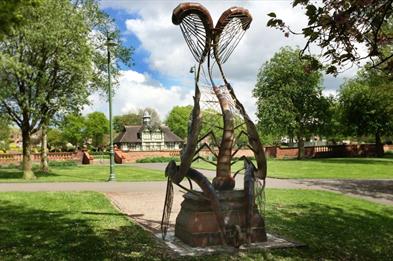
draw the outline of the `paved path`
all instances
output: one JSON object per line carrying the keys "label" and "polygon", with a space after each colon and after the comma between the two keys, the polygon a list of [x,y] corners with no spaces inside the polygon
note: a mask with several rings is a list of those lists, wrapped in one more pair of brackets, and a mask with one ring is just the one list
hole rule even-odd
{"label": "paved path", "polygon": [[[153,231],[159,230],[165,196],[166,186],[166,181],[158,182],[72,182],[50,183],[0,183],[0,192],[11,191],[93,191],[104,192],[111,201],[115,205],[123,212],[147,228]],[[393,180],[345,180],[279,179],[267,178],[267,188],[304,189],[314,189],[338,192],[365,199],[371,201],[391,205],[393,206]],[[180,188],[174,186],[174,199],[171,220],[173,225],[179,211],[183,193]],[[149,163],[147,164],[132,164],[140,167],[163,170],[167,164],[157,163]],[[243,184],[242,175],[236,176],[236,188],[241,189]],[[214,177],[215,173],[213,171],[201,170],[210,179]],[[188,187],[187,183],[183,184]]]}

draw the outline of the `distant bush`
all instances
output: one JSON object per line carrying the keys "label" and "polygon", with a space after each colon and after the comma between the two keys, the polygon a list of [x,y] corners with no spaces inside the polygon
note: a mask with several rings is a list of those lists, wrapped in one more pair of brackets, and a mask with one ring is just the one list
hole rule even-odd
{"label": "distant bush", "polygon": [[136,160],[137,163],[166,163],[172,160],[179,161],[180,161],[180,158],[178,157],[149,157],[145,158]]}
{"label": "distant bush", "polygon": [[92,155],[100,155],[98,156],[104,155],[108,155],[109,157],[109,150],[108,152],[96,151],[89,151],[89,154]]}
{"label": "distant bush", "polygon": [[[253,156],[250,156],[246,157],[246,158],[252,161],[253,160],[255,160],[255,157]],[[233,157],[232,160],[240,160],[241,157]]]}
{"label": "distant bush", "polygon": [[5,169],[13,169],[18,168],[22,165],[19,163],[11,163],[4,165],[0,165],[0,168]]}
{"label": "distant bush", "polygon": [[48,163],[49,167],[61,167],[76,166],[78,165],[76,161],[68,160],[66,161],[49,161]]}

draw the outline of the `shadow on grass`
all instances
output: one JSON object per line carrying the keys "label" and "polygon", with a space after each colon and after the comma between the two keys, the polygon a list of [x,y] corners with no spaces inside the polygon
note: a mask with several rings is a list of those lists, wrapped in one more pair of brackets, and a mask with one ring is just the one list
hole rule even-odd
{"label": "shadow on grass", "polygon": [[301,180],[296,182],[311,186],[319,186],[326,189],[337,191],[343,193],[349,193],[361,196],[365,196],[370,197],[377,199],[384,199],[389,200],[393,202],[393,180],[336,180],[332,181],[324,180]]}
{"label": "shadow on grass", "polygon": [[307,244],[308,248],[280,250],[270,252],[275,256],[315,260],[329,259],[334,260],[389,260],[393,254],[393,217],[393,210],[387,208],[382,211],[383,215],[377,213],[363,208],[345,208],[334,207],[327,204],[307,203],[309,204],[295,204],[287,208],[276,204],[267,212],[267,225],[269,229],[281,235],[289,236],[293,239]]}
{"label": "shadow on grass", "polygon": [[[59,181],[104,181],[105,179],[100,180],[99,178],[94,178],[96,177],[91,178],[83,176],[83,174],[79,176],[74,175],[58,174],[55,171],[57,170],[51,170],[50,172],[46,173],[40,171],[34,170],[34,174],[39,179],[35,180],[24,180],[23,177],[23,171],[19,169],[15,168],[11,168],[7,169],[0,169],[0,182],[3,180],[16,179],[22,181],[30,182],[41,181],[47,181],[44,179],[50,177],[54,178],[58,178],[65,177],[65,179],[59,179]],[[61,167],[64,169],[72,169],[76,167],[74,167]],[[47,182],[53,182],[53,179]]]}
{"label": "shadow on grass", "polygon": [[[0,183],[2,179],[19,179],[23,180],[23,171],[15,168],[11,169],[0,169]],[[38,178],[43,177],[47,177],[51,176],[55,177],[61,176],[59,175],[51,172],[47,173],[39,172],[34,172],[34,173]]]}
{"label": "shadow on grass", "polygon": [[103,229],[99,227],[94,227],[98,215],[115,215],[111,213],[89,212],[77,212],[47,211],[39,209],[29,208],[20,205],[16,205],[8,201],[0,200],[0,219],[2,224],[0,227],[0,260],[19,260],[27,258],[34,260],[117,260],[141,259],[149,260],[161,258],[164,252],[157,247],[149,236],[139,227],[131,223],[127,226],[123,226],[116,229]]}

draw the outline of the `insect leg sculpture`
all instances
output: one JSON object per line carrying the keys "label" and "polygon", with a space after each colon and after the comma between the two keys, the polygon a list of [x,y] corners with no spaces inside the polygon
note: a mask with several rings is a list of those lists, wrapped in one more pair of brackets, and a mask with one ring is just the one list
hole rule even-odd
{"label": "insect leg sculpture", "polygon": [[[253,151],[257,163],[257,167],[244,156],[245,170],[244,183],[246,222],[246,232],[247,242],[250,242],[251,234],[251,225],[255,203],[255,185],[256,179],[265,180],[266,176],[266,161],[263,147],[259,139],[255,126],[247,114],[243,106],[238,100],[232,87],[226,78],[222,67],[233,51],[250,25],[252,18],[248,10],[240,7],[232,7],[223,13],[214,28],[212,19],[207,9],[198,3],[184,3],[177,6],[173,11],[172,22],[179,26],[190,50],[197,63],[195,78],[195,87],[194,102],[186,145],[181,154],[181,161],[178,167],[175,161],[171,161],[164,172],[168,179],[167,192],[161,226],[164,239],[169,223],[169,218],[172,205],[173,190],[172,183],[185,188],[180,184],[185,177],[194,181],[201,188],[203,195],[210,203],[211,207],[215,214],[220,231],[222,244],[228,244],[227,229],[223,212],[216,191],[233,190],[235,186],[235,181],[231,173],[232,159],[239,149],[232,153],[235,138],[235,111],[241,117],[246,128],[244,132],[248,139],[248,147]],[[204,75],[212,92],[216,96],[223,119],[223,129],[221,140],[217,145],[218,149],[216,168],[216,175],[212,183],[201,173],[190,166],[196,158],[198,153],[203,147],[199,146],[202,121],[200,79],[201,75]],[[223,83],[218,86],[214,81],[213,68],[216,64]],[[212,149],[206,143],[202,144],[216,155]],[[204,66],[207,67],[208,78],[205,74]],[[214,132],[210,131],[215,141]]]}

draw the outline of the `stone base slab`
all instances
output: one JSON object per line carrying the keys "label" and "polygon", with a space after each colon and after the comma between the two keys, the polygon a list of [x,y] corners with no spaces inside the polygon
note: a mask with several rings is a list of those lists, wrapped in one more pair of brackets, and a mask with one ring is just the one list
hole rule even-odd
{"label": "stone base slab", "polygon": [[[236,253],[240,251],[252,251],[285,248],[303,247],[306,245],[299,243],[293,242],[271,234],[267,234],[267,241],[263,242],[252,243],[248,245],[243,245],[238,248],[227,246],[219,246],[221,245],[202,247],[192,247],[188,245],[176,237],[173,230],[167,232],[166,238],[164,242],[166,246],[178,256],[197,256],[212,255],[222,253]],[[156,233],[155,236],[162,242],[162,233]]]}

